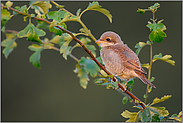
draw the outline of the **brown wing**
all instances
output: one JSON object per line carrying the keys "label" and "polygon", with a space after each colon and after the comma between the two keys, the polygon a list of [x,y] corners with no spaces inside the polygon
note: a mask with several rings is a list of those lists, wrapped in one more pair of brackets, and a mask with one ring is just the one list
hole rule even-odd
{"label": "brown wing", "polygon": [[146,73],[146,71],[141,67],[140,62],[136,54],[127,46],[123,44],[118,44],[120,45],[114,45],[114,48],[112,48],[114,52],[118,53],[122,59],[122,64],[126,67],[133,70],[144,73],[145,75]]}

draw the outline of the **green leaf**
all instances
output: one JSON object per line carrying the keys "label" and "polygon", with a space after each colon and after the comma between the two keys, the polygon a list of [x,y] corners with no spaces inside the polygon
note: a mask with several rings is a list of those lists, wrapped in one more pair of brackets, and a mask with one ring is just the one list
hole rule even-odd
{"label": "green leaf", "polygon": [[60,35],[61,36],[63,32],[62,30],[56,27],[55,28],[56,23],[57,22],[53,20],[49,27],[50,31],[50,32],[54,32],[56,36],[57,35]]}
{"label": "green leaf", "polygon": [[84,66],[82,66],[78,64],[77,64],[75,69],[74,72],[79,74],[77,75],[80,79],[80,83],[81,87],[83,87],[85,90],[87,88],[88,82],[89,80],[88,75],[83,67]]}
{"label": "green leaf", "polygon": [[[60,48],[60,53],[61,55],[63,52],[63,56],[67,61],[67,56],[69,52],[71,49],[71,47],[68,47],[69,43],[72,41],[72,37],[67,33],[63,33],[63,34],[60,39],[63,41],[65,41],[61,47]],[[68,48],[69,48],[69,49],[68,50]]]}
{"label": "green leaf", "polygon": [[5,6],[6,4],[8,11],[9,9],[13,4],[13,3],[9,1],[7,2],[6,2]]}
{"label": "green leaf", "polygon": [[[116,90],[119,86],[118,87],[118,82],[111,82],[107,83],[106,89],[111,89]],[[119,90],[119,91],[123,92],[120,90]]]}
{"label": "green leaf", "polygon": [[1,45],[6,48],[3,49],[3,53],[5,56],[5,58],[8,58],[9,54],[14,50],[15,47],[16,49],[17,43],[15,41],[16,38],[10,39],[12,38],[8,38],[4,40],[1,42]]}
{"label": "green leaf", "polygon": [[140,51],[143,47],[147,45],[148,44],[144,42],[140,42],[136,44],[135,48],[136,48],[138,49],[134,52],[138,55]]}
{"label": "green leaf", "polygon": [[108,10],[100,7],[103,7],[101,6],[100,6],[98,2],[94,1],[95,2],[89,3],[89,5],[86,10],[87,11],[88,10],[92,10],[100,12],[106,16],[107,16],[111,24],[112,22],[112,16]]}
{"label": "green leaf", "polygon": [[129,81],[128,81],[127,85],[128,87],[131,86],[129,87],[133,86],[134,80],[133,79]]}
{"label": "green leaf", "polygon": [[76,13],[76,16],[78,16],[78,18],[81,11],[81,9],[78,9]]}
{"label": "green leaf", "polygon": [[124,96],[122,100],[122,103],[125,104],[127,103],[128,99],[128,97]]}
{"label": "green leaf", "polygon": [[146,107],[141,114],[141,121],[144,122],[150,122],[151,120],[151,116],[150,111],[148,107]]}
{"label": "green leaf", "polygon": [[28,37],[28,40],[33,41],[37,41],[35,42],[41,43],[41,41],[39,37],[40,36],[44,36],[46,33],[42,30],[37,28],[31,23],[29,23],[24,29],[20,31],[17,35],[19,38]]}
{"label": "green leaf", "polygon": [[164,24],[162,23],[154,23],[146,25],[151,31],[152,29],[152,31],[149,36],[150,41],[158,42],[159,43],[164,40],[164,37],[167,37],[165,32],[162,31],[166,30],[166,28]]}
{"label": "green leaf", "polygon": [[152,6],[148,7],[152,12],[156,12],[158,7],[161,5],[158,3],[156,3]]}
{"label": "green leaf", "polygon": [[51,43],[53,42],[50,42],[48,38],[45,38],[44,41],[45,43],[43,45],[45,50],[46,49],[53,49],[51,48],[55,45]]}
{"label": "green leaf", "polygon": [[60,11],[52,11],[47,14],[48,19],[52,19],[58,22],[60,22],[62,18],[63,18],[67,15],[68,15],[70,14],[64,11],[58,10]]}
{"label": "green leaf", "polygon": [[155,77],[152,77],[149,81],[152,83],[154,81]]}
{"label": "green leaf", "polygon": [[[28,13],[27,5],[23,5],[21,8],[18,6],[15,7],[15,9],[23,13],[29,14]],[[17,12],[13,11],[13,13],[14,15],[19,14]]]}
{"label": "green leaf", "polygon": [[152,122],[160,122],[160,119],[158,114],[154,114],[152,117]]}
{"label": "green leaf", "polygon": [[9,39],[15,38],[17,35],[17,33],[6,33],[6,37]]}
{"label": "green leaf", "polygon": [[63,44],[60,48],[60,54],[64,53],[63,54],[63,58],[64,57],[66,61],[67,59],[67,57],[68,53],[67,55],[68,51],[68,47],[70,51],[70,47],[68,46],[70,42],[69,40],[64,43]]}
{"label": "green leaf", "polygon": [[162,102],[170,98],[171,97],[173,96],[171,95],[163,95],[165,96],[161,97],[161,99],[157,98],[157,97],[154,99],[152,104],[150,105],[153,105],[157,103]]}
{"label": "green leaf", "polygon": [[32,9],[35,9],[35,13],[36,13],[40,16],[47,14],[50,8],[52,8],[52,6],[49,1],[31,1],[30,4]]}
{"label": "green leaf", "polygon": [[147,98],[149,96],[146,94],[144,94],[143,98]]}
{"label": "green leaf", "polygon": [[1,7],[1,28],[4,26],[11,17],[10,16],[10,11],[9,13],[6,9],[2,9]]}
{"label": "green leaf", "polygon": [[47,29],[49,29],[49,25],[45,22],[41,21],[41,23],[39,23],[35,26],[38,28]]}
{"label": "green leaf", "polygon": [[169,115],[169,114],[168,110],[164,110],[167,108],[163,107],[153,107],[149,106],[149,108],[151,112],[152,115],[157,114],[160,116],[158,117],[165,117]]}
{"label": "green leaf", "polygon": [[5,30],[5,26],[3,26],[2,28],[1,26],[1,30],[4,34]]}
{"label": "green leaf", "polygon": [[63,54],[63,56],[67,61],[67,57],[71,52],[70,51],[72,47],[70,46],[69,45]]}
{"label": "green leaf", "polygon": [[44,48],[45,47],[35,44],[33,44],[28,47],[28,48],[33,51],[35,51],[35,53],[34,53],[30,56],[29,61],[32,62],[32,63],[35,67],[40,68],[40,62],[41,52]]}
{"label": "green leaf", "polygon": [[140,105],[136,105],[138,106],[133,106],[133,108],[136,108],[142,110],[144,108]]}
{"label": "green leaf", "polygon": [[173,119],[178,121],[181,122],[182,122],[182,112],[181,110],[177,116],[177,114],[173,114],[169,119]]}
{"label": "green leaf", "polygon": [[[91,42],[91,40],[90,39],[86,37],[87,38],[83,37],[80,37],[79,40],[85,45]],[[79,47],[83,47],[78,43],[76,43],[74,47],[74,48]]]}
{"label": "green leaf", "polygon": [[[128,81],[127,85],[127,89],[130,91],[132,91],[132,87],[133,87],[134,80],[133,79],[129,81]],[[125,80],[124,82],[126,82]]]}
{"label": "green leaf", "polygon": [[153,29],[154,31],[158,31],[158,30],[163,28],[164,26],[164,24],[162,23],[154,23],[146,25],[150,30]]}
{"label": "green leaf", "polygon": [[89,29],[89,33],[85,28],[82,28],[78,31],[80,31],[86,35],[86,36],[90,36],[91,33]]}
{"label": "green leaf", "polygon": [[161,60],[166,62],[174,66],[175,65],[175,61],[169,59],[173,56],[169,55],[164,55],[163,58],[161,53],[157,54],[159,55],[154,55],[153,59],[153,63],[154,62],[158,60]]}
{"label": "green leaf", "polygon": [[162,58],[162,53],[157,54],[159,55],[155,55],[154,54],[153,59],[159,58]]}
{"label": "green leaf", "polygon": [[147,68],[148,70],[150,66],[149,63],[145,63],[147,64],[143,64],[140,66]]}
{"label": "green leaf", "polygon": [[91,50],[91,52],[94,56],[95,58],[96,56],[96,52],[95,51],[96,49],[94,45],[85,45],[90,52]]}
{"label": "green leaf", "polygon": [[152,31],[149,36],[150,41],[153,41],[159,43],[164,40],[164,37],[168,37],[166,35],[166,33],[165,33],[159,29],[158,31]]}
{"label": "green leaf", "polygon": [[123,113],[121,115],[126,118],[130,118],[125,122],[137,122],[138,120],[138,113],[136,112],[132,112],[134,113],[127,111],[129,110],[127,110],[123,111]]}
{"label": "green leaf", "polygon": [[103,64],[103,62],[100,56],[96,58],[99,63]]}
{"label": "green leaf", "polygon": [[68,12],[67,15],[66,13],[64,17],[61,22],[62,23],[64,23],[70,21],[79,21],[79,17],[74,15],[70,15]]}
{"label": "green leaf", "polygon": [[138,8],[137,12],[143,14],[145,13],[145,10],[143,9]]}
{"label": "green leaf", "polygon": [[105,71],[101,69],[100,72],[101,73],[103,77],[108,77],[108,75]]}
{"label": "green leaf", "polygon": [[97,75],[97,73],[100,69],[96,63],[92,60],[88,58],[82,57],[79,62],[79,64],[84,65],[84,68],[87,74],[89,74],[89,72],[92,77],[96,77]]}
{"label": "green leaf", "polygon": [[[60,41],[61,36],[57,35],[55,36],[54,37],[54,38],[49,41],[53,43],[55,44],[58,44],[61,40]],[[63,40],[62,42],[64,43]]]}
{"label": "green leaf", "polygon": [[101,85],[106,85],[110,82],[111,84],[111,80],[108,78],[98,78],[94,80],[95,83],[100,86]]}

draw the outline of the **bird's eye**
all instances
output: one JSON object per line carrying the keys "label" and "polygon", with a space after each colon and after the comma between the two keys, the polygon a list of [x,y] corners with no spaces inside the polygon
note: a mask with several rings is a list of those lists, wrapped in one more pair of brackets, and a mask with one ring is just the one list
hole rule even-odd
{"label": "bird's eye", "polygon": [[110,38],[105,39],[108,41],[110,41]]}

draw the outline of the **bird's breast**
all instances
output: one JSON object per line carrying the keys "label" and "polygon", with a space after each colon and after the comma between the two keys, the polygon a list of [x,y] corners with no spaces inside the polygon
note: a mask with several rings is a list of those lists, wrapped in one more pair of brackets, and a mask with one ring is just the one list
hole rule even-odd
{"label": "bird's breast", "polygon": [[120,54],[118,54],[109,48],[104,48],[106,47],[102,48],[100,53],[102,60],[104,64],[108,71],[109,70],[112,74],[117,75],[123,72],[124,68],[123,66],[121,57],[118,55]]}

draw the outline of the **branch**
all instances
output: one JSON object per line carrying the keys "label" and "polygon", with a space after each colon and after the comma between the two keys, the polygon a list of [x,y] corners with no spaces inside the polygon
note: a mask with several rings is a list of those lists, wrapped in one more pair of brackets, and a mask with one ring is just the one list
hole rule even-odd
{"label": "branch", "polygon": [[[111,73],[104,68],[97,60],[91,52],[92,51],[89,51],[83,43],[77,38],[72,34],[73,33],[57,25],[54,26],[56,27],[63,31],[67,33],[76,41],[80,44],[83,48],[91,57],[99,67],[103,70],[109,75],[111,75]],[[122,90],[124,92],[131,96],[134,100],[136,103],[136,99],[139,105],[140,104],[145,110],[145,106],[140,99],[139,99],[129,91],[124,88],[118,81],[118,85]],[[22,15],[25,15],[30,17],[32,16],[29,14],[23,13],[18,11],[18,10],[15,9],[10,7],[9,9],[18,13]],[[35,17],[31,17],[33,18],[37,20],[38,20],[48,23],[46,24],[50,24],[52,23],[47,20],[41,18]],[[115,81],[116,83],[117,80],[114,76],[113,81]],[[6,8],[7,8],[6,6],[2,5],[0,6]]]}

